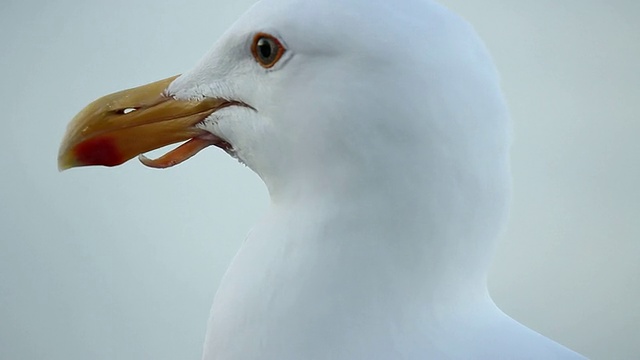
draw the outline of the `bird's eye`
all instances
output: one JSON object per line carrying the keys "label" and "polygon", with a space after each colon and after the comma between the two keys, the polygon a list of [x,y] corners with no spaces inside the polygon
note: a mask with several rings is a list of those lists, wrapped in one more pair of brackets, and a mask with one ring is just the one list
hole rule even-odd
{"label": "bird's eye", "polygon": [[263,67],[268,69],[274,66],[282,57],[286,50],[277,38],[271,35],[263,33],[259,33],[254,38],[251,50],[256,61]]}

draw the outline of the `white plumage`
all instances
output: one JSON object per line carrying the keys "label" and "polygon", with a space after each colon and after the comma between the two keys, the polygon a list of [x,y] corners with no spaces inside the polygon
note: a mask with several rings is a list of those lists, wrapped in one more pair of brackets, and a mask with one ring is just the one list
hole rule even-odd
{"label": "white plumage", "polygon": [[271,207],[243,244],[224,277],[213,304],[204,351],[204,360],[367,359],[576,359],[581,356],[519,324],[498,310],[487,292],[487,273],[495,243],[506,223],[510,193],[509,145],[510,125],[497,74],[488,53],[470,25],[431,0],[261,0],[242,16],[194,69],[175,80],[169,79],[104,97],[85,108],[71,123],[59,156],[60,168],[88,165],[117,165],[144,151],[187,139],[191,141],[158,160],[142,159],[145,164],[162,167],[175,165],[210,144],[222,147],[257,173],[265,182],[271,197]]}
{"label": "white plumage", "polygon": [[[261,0],[235,24],[195,69],[173,82],[168,93],[179,98],[222,97],[244,101],[258,111],[231,108],[215,113],[201,126],[233,144],[235,155],[260,175],[268,187],[272,198],[270,210],[248,237],[225,276],[213,303],[203,359],[573,359],[581,356],[524,327],[500,312],[487,293],[486,277],[495,241],[505,225],[510,191],[509,158],[509,119],[492,61],[470,25],[431,0],[386,1],[356,0],[342,1]],[[275,34],[287,47],[287,57],[271,70],[260,69],[246,53],[247,40],[255,31]]]}

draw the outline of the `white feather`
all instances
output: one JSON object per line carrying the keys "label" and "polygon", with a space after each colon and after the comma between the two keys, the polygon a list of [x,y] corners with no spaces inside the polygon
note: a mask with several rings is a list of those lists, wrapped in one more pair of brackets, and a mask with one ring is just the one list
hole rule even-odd
{"label": "white feather", "polygon": [[[425,0],[384,1],[378,0],[261,0],[232,27],[194,69],[175,81],[167,91],[177,98],[221,97],[246,103],[254,109],[231,107],[215,113],[201,126],[232,143],[235,155],[262,177],[271,194],[271,209],[249,235],[224,277],[213,304],[204,351],[204,360],[285,359],[571,359],[582,357],[510,319],[495,306],[488,295],[486,277],[495,242],[505,227],[510,193],[509,150],[510,125],[497,74],[488,53],[469,24],[434,2]],[[286,56],[273,69],[265,70],[251,57],[250,42],[258,31],[276,35],[287,48]]]}

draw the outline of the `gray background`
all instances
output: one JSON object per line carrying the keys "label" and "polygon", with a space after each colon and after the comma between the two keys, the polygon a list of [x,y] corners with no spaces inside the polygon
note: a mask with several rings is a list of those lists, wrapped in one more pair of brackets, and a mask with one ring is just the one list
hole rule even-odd
{"label": "gray background", "polygon": [[[67,123],[86,103],[106,93],[163,78],[189,69],[221,34],[253,1],[165,0],[84,2],[68,1],[4,0],[0,5],[0,145],[0,359],[199,359],[211,299],[222,273],[254,221],[267,207],[268,197],[258,177],[221,152],[211,148],[185,164],[166,171],[146,169],[134,161],[116,169],[88,168],[58,174],[56,164],[57,149]],[[526,0],[450,1],[444,2],[470,20],[485,39],[501,71],[516,128],[513,161],[515,192],[510,226],[498,249],[490,281],[492,294],[503,310],[527,325],[595,359],[636,359],[640,357],[640,190],[640,119],[640,3],[636,0]]]}

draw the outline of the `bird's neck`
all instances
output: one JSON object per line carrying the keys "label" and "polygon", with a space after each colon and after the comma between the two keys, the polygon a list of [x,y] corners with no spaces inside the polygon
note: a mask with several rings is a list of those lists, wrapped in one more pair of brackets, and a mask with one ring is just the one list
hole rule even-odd
{"label": "bird's neck", "polygon": [[[393,287],[394,292],[411,299],[446,297],[443,301],[451,301],[450,297],[470,298],[474,294],[484,296],[486,292],[486,278],[496,238],[502,229],[506,218],[509,194],[508,167],[505,159],[497,157],[496,165],[486,171],[464,174],[454,161],[425,160],[421,163],[407,157],[386,157],[382,155],[369,165],[346,160],[342,167],[339,159],[332,160],[337,164],[331,171],[305,172],[303,177],[294,177],[279,192],[271,188],[272,204],[270,214],[260,226],[272,229],[269,238],[277,238],[283,247],[313,250],[308,255],[317,261],[325,261],[333,267],[337,277],[355,282],[364,277],[372,279],[386,279],[383,285]],[[255,230],[256,238],[265,232],[260,228]],[[245,246],[251,246],[252,237]]]}
{"label": "bird's neck", "polygon": [[[491,250],[487,239],[472,238],[469,229],[451,225],[453,215],[449,211],[437,217],[435,213],[444,209],[436,204],[432,207],[420,196],[410,196],[410,192],[388,190],[377,195],[352,189],[349,195],[341,193],[339,199],[332,195],[307,197],[303,192],[292,198],[283,197],[274,199],[268,213],[252,231],[226,273],[216,296],[208,329],[205,358],[218,359],[235,358],[242,359],[269,353],[268,359],[287,358],[308,358],[313,354],[326,354],[328,349],[342,352],[334,358],[349,358],[350,351],[370,351],[383,353],[382,358],[395,358],[396,354],[386,352],[395,348],[395,337],[406,343],[408,349],[423,346],[425,333],[439,334],[445,325],[456,323],[461,314],[468,314],[491,303],[486,291],[486,267]],[[235,334],[249,340],[238,342],[229,334]],[[370,352],[363,355],[357,358],[372,358]]]}
{"label": "bird's neck", "polygon": [[[248,236],[224,277],[216,296],[208,329],[205,354],[217,354],[210,359],[266,358],[258,354],[270,354],[272,358],[308,358],[313,354],[326,354],[327,349],[340,349],[342,355],[326,358],[373,358],[371,353],[351,356],[351,351],[390,351],[396,348],[395,337],[406,343],[407,352],[424,345],[425,334],[440,335],[445,324],[459,324],[461,314],[484,313],[477,309],[491,307],[486,285],[486,277],[495,239],[504,221],[508,191],[507,168],[498,167],[486,170],[487,176],[461,174],[451,162],[435,161],[431,163],[399,162],[394,158],[378,167],[355,168],[348,162],[330,172],[306,172],[304,177],[288,177],[289,183],[279,188],[268,182],[272,200],[269,211]],[[229,334],[237,334],[251,341],[236,342]],[[389,353],[380,358],[398,358],[397,354]]]}
{"label": "bird's neck", "polygon": [[[458,204],[461,208],[452,208],[432,197],[422,195],[416,186],[407,188],[387,188],[383,191],[368,191],[361,189],[350,189],[347,193],[327,194],[306,198],[299,194],[295,200],[274,201],[267,222],[255,229],[256,236],[249,238],[245,246],[252,246],[251,241],[269,241],[264,246],[279,246],[283,249],[289,249],[306,260],[298,265],[305,267],[315,263],[315,267],[309,268],[309,281],[319,276],[326,279],[326,292],[351,296],[362,300],[389,297],[389,302],[407,308],[413,302],[416,307],[422,308],[427,304],[462,304],[486,296],[486,279],[495,235],[478,231],[479,214],[469,214],[462,203]],[[449,202],[455,196],[449,193]]]}

